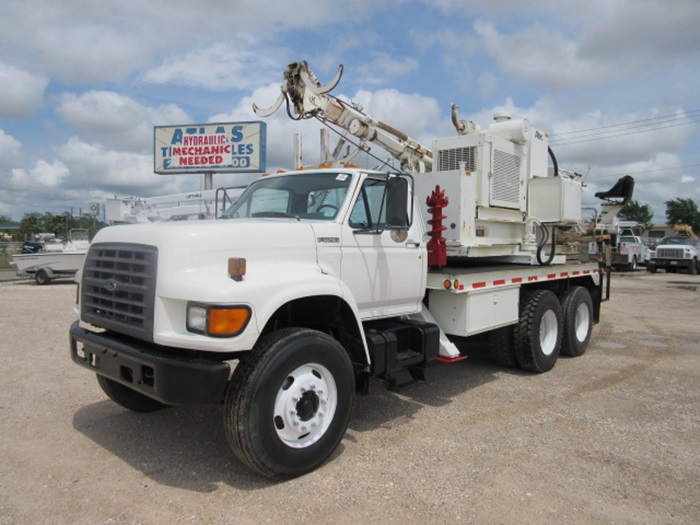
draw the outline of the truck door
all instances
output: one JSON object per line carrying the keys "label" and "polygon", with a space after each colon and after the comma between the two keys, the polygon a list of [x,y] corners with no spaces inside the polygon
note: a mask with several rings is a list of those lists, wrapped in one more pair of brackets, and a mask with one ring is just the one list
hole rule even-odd
{"label": "truck door", "polygon": [[363,319],[367,319],[415,312],[420,310],[426,282],[426,249],[418,216],[413,219],[411,181],[408,177],[393,177],[387,178],[368,177],[364,180],[348,218],[343,224],[342,241],[341,278],[351,290]]}

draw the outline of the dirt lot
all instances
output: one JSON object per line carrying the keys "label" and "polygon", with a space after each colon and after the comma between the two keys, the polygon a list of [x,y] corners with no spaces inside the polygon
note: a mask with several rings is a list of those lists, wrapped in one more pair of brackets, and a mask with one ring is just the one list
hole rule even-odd
{"label": "dirt lot", "polygon": [[322,469],[288,482],[272,483],[250,472],[230,455],[223,431],[222,408],[174,408],[150,415],[131,413],[107,400],[90,373],[70,363],[66,334],[73,317],[74,285],[68,282],[39,287],[28,281],[0,283],[0,524],[304,523],[309,524],[347,523],[604,524],[700,524],[700,276],[642,272],[614,274],[612,299],[604,305],[604,320],[595,328],[593,343],[584,357],[560,360],[551,373],[531,375],[500,369],[481,357],[428,369],[428,381],[394,394],[377,382],[367,397],[357,398],[349,430],[340,448]]}

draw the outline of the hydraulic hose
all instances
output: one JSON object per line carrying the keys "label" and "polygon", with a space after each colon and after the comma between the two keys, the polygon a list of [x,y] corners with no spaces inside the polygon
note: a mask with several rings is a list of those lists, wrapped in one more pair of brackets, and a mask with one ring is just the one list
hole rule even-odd
{"label": "hydraulic hose", "polygon": [[555,177],[559,176],[558,163],[556,157],[553,152],[551,148],[551,147],[548,146],[548,152],[553,164],[554,171],[554,175]]}
{"label": "hydraulic hose", "polygon": [[543,262],[541,256],[542,250],[547,242],[549,235],[545,225],[540,225],[542,229],[542,239],[539,244],[536,255],[537,260],[538,264],[543,266],[550,265],[554,259],[556,248],[556,226],[552,226],[552,237],[551,248],[549,256],[547,260]]}

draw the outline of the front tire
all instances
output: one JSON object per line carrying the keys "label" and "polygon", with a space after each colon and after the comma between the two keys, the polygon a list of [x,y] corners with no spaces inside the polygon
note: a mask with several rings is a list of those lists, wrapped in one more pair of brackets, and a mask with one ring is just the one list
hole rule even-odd
{"label": "front tire", "polygon": [[544,290],[535,290],[526,294],[521,304],[520,320],[515,329],[515,354],[521,369],[536,373],[542,373],[552,369],[560,353],[562,336],[560,304],[556,295],[550,291]]}
{"label": "front tire", "polygon": [[574,357],[580,356],[584,354],[590,341],[593,323],[593,306],[590,294],[586,288],[582,287],[574,287],[565,295],[562,301],[562,312],[563,338],[561,352],[562,355]]}
{"label": "front tire", "polygon": [[310,471],[321,465],[337,447],[346,431],[352,407],[354,391],[354,377],[352,364],[347,353],[340,343],[325,333],[307,329],[289,328],[265,336],[247,356],[240,361],[234,372],[226,397],[224,422],[227,438],[236,456],[247,465],[269,478],[290,478]]}
{"label": "front tire", "polygon": [[135,412],[146,413],[157,411],[168,407],[169,406],[133,390],[115,381],[98,374],[97,379],[99,385],[107,396],[113,401],[123,407]]}

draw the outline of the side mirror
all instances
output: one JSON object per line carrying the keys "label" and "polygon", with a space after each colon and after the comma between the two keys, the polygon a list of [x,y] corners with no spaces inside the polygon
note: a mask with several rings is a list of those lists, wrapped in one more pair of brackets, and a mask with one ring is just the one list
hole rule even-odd
{"label": "side mirror", "polygon": [[403,176],[397,176],[388,178],[386,186],[386,229],[395,230],[406,230],[411,226],[413,219],[412,192],[413,179]]}

